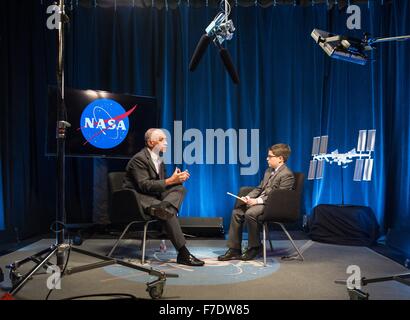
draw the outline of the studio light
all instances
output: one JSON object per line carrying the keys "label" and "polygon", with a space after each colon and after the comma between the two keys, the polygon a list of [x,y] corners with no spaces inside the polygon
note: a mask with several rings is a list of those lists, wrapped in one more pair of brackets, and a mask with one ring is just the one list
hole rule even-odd
{"label": "studio light", "polygon": [[189,68],[190,72],[195,70],[207,48],[212,41],[219,50],[219,53],[226,69],[235,84],[239,84],[239,77],[237,73],[228,50],[222,46],[223,42],[226,40],[231,40],[233,36],[235,29],[233,22],[229,20],[229,16],[231,9],[228,1],[225,0],[220,3],[224,5],[224,9],[216,15],[213,21],[209,24],[205,30],[206,33],[202,36],[198,43],[190,62]]}
{"label": "studio light", "polygon": [[362,39],[347,36],[337,35],[318,29],[314,29],[311,34],[312,37],[315,41],[326,53],[326,54],[332,58],[349,62],[361,65],[365,65],[369,59],[368,54],[366,53],[376,48],[372,45],[380,42],[397,41],[401,41],[410,39],[410,35],[384,38],[369,38],[367,33]]}
{"label": "studio light", "polygon": [[320,46],[326,53],[329,57],[333,58],[362,65],[366,64],[368,58],[364,52],[372,49],[373,48],[363,45],[361,40],[332,34],[318,29],[314,29],[311,34],[312,37]]}

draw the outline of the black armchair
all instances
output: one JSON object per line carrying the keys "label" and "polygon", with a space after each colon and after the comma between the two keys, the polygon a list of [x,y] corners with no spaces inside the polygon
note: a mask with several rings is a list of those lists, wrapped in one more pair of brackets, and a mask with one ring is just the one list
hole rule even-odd
{"label": "black armchair", "polygon": [[266,203],[264,213],[257,218],[263,225],[263,241],[264,265],[266,265],[266,237],[269,223],[274,223],[279,225],[285,233],[292,244],[297,254],[285,257],[282,259],[296,259],[298,258],[303,261],[304,257],[296,245],[289,233],[283,224],[297,222],[300,216],[302,195],[304,182],[304,174],[298,172],[294,173],[295,181],[294,190],[275,190],[271,192]]}
{"label": "black armchair", "polygon": [[[299,219],[301,206],[301,199],[303,190],[304,178],[304,174],[299,172],[295,173],[294,172],[295,180],[294,190],[274,190],[270,193],[266,202],[263,214],[258,217],[258,221],[262,224],[263,236],[263,250],[264,264],[266,267],[266,237],[269,237],[268,226],[271,222],[279,225],[285,233],[296,251],[296,254],[289,256],[283,257],[283,259],[294,259],[298,258],[303,261],[304,257],[296,245],[289,233],[283,224],[290,223],[294,223]],[[254,188],[250,187],[242,187],[239,192],[239,196],[245,196]],[[239,206],[242,202],[238,199],[235,206]],[[273,250],[273,246],[269,238],[271,250]]]}
{"label": "black armchair", "polygon": [[116,242],[107,257],[111,257],[113,253],[131,226],[135,224],[142,223],[144,224],[144,231],[141,243],[142,254],[141,263],[144,264],[145,260],[145,251],[147,231],[149,224],[157,221],[152,217],[144,213],[144,211],[139,201],[137,191],[130,189],[122,189],[122,182],[126,172],[112,172],[108,174],[109,194],[109,212],[111,223],[128,224]]}

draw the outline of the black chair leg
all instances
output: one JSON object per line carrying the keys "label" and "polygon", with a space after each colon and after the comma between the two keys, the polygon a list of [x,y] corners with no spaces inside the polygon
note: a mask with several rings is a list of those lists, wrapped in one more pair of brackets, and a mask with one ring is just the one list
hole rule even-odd
{"label": "black chair leg", "polygon": [[270,249],[273,253],[274,250],[272,242],[270,238],[269,230],[269,226],[267,222],[266,224],[266,230],[267,240],[269,241]]}
{"label": "black chair leg", "polygon": [[106,256],[111,257],[115,250],[118,246],[123,238],[126,234],[131,226],[134,224],[140,223],[144,223],[144,230],[143,237],[141,241],[141,247],[142,253],[141,264],[145,264],[145,259],[146,243],[147,231],[149,224],[153,222],[157,222],[157,220],[150,220],[148,221],[133,221],[126,226],[126,227],[119,238],[114,245],[110,252],[110,253]]}
{"label": "black chair leg", "polygon": [[107,257],[111,257],[113,253],[119,244],[120,242],[128,231],[130,227],[134,224],[143,222],[141,221],[132,221],[132,222],[128,224],[119,238],[116,242],[111,250],[107,256]]}
{"label": "black chair leg", "polygon": [[264,222],[262,227],[263,229],[263,256],[264,266],[268,265],[267,264],[267,255],[266,242],[268,239],[270,247],[271,251],[275,251],[274,250],[269,234],[268,222]]}
{"label": "black chair leg", "polygon": [[266,261],[266,237],[267,223],[265,223],[267,222],[263,223],[263,262],[265,268],[267,264]]}
{"label": "black chair leg", "polygon": [[297,247],[295,243],[290,235],[283,224],[282,223],[274,222],[276,223],[281,226],[281,227],[287,236],[288,238],[291,242],[293,246],[297,253],[298,254],[294,255],[282,257],[282,259],[290,260],[294,260],[298,255],[300,258],[300,260],[304,261],[304,258],[302,254],[298,248]]}
{"label": "black chair leg", "polygon": [[144,232],[142,242],[142,255],[141,264],[144,264],[145,262],[145,254],[146,240],[147,230],[150,223],[158,221],[156,220],[149,220],[151,221],[147,221],[144,225]]}

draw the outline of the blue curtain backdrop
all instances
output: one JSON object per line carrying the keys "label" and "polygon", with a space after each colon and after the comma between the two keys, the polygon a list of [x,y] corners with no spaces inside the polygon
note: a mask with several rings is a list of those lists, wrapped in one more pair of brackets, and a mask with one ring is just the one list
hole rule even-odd
{"label": "blue curtain backdrop", "polygon": [[[224,70],[217,51],[211,45],[194,74],[188,71],[189,62],[198,40],[217,12],[217,8],[188,6],[186,2],[174,8],[159,9],[147,7],[119,6],[79,5],[74,0],[69,7],[71,21],[67,38],[67,85],[85,89],[96,89],[140,95],[156,96],[162,111],[162,126],[173,132],[173,121],[182,121],[183,129],[196,128],[205,136],[206,129],[260,129],[259,172],[251,176],[240,176],[240,165],[195,164],[180,167],[190,171],[192,177],[186,184],[188,193],[180,216],[223,217],[227,229],[234,200],[226,195],[226,191],[237,192],[240,186],[258,184],[266,167],[266,150],[270,145],[280,142],[288,143],[293,149],[288,164],[293,171],[308,172],[313,136],[329,135],[329,151],[347,152],[356,146],[359,129],[377,129],[374,169],[371,182],[353,182],[353,165],[342,171],[337,165],[326,165],[324,180],[305,182],[304,211],[309,214],[314,206],[324,203],[341,204],[341,174],[343,174],[345,203],[370,206],[374,211],[383,230],[396,227],[410,227],[410,171],[408,158],[410,143],[409,121],[410,91],[409,42],[380,44],[372,55],[376,62],[361,66],[330,60],[309,35],[314,27],[342,34],[348,33],[361,37],[364,30],[375,36],[388,36],[410,34],[410,2],[404,1],[376,1],[360,4],[362,15],[362,31],[349,31],[346,26],[347,12],[336,7],[330,9],[324,4],[297,7],[293,5],[234,7],[231,16],[236,28],[234,38],[226,44],[239,73],[241,83],[235,87]],[[45,95],[46,85],[54,82],[55,33],[45,28],[47,0],[31,6],[36,13],[33,19],[36,27],[29,32],[22,27],[11,28],[14,33],[31,38],[30,54],[37,67],[30,71],[32,85]],[[69,177],[68,198],[72,200],[68,208],[73,218],[86,219],[90,216],[93,175],[99,174],[94,160],[70,159],[68,163]],[[9,198],[11,176],[4,174],[5,208],[11,212],[12,202],[27,197],[28,189],[24,187],[21,196],[14,191],[13,198]],[[34,97],[32,101],[23,101],[15,97],[27,115],[35,103],[41,111],[46,97]],[[14,170],[14,180],[24,176],[24,165],[28,158],[20,159],[21,168]],[[108,162],[107,166],[122,168],[126,162]],[[10,166],[11,156],[6,154],[3,174]],[[41,128],[45,123],[45,118],[38,117],[35,127]],[[44,153],[41,145],[34,157],[41,160]],[[20,137],[22,145],[29,145],[29,138]],[[16,58],[9,54],[8,63],[17,63]],[[18,5],[8,1],[10,12]],[[34,201],[43,199],[40,191]],[[17,133],[10,127],[9,136]],[[13,50],[14,37],[9,44]],[[43,207],[37,203],[36,211]],[[49,167],[53,160],[47,159]]]}
{"label": "blue curtain backdrop", "polygon": [[[198,40],[217,12],[217,8],[205,7],[197,8],[181,6],[174,10],[129,7],[85,8],[80,6],[72,10],[72,30],[69,36],[68,83],[76,87],[98,89],[144,95],[156,95],[162,110],[162,126],[173,133],[174,120],[182,121],[183,129],[198,128],[205,138],[206,129],[248,129],[248,144],[250,144],[250,129],[260,129],[259,172],[251,176],[240,176],[241,165],[197,164],[181,167],[191,172],[191,179],[185,184],[189,191],[181,212],[182,216],[224,217],[225,227],[228,228],[233,201],[225,192],[237,192],[241,185],[255,185],[259,183],[265,169],[267,148],[278,141],[290,144],[293,152],[288,164],[293,170],[307,172],[312,137],[321,133],[322,91],[325,58],[309,36],[314,27],[327,28],[327,6],[301,7],[288,6],[265,8],[257,7],[234,7],[232,15],[237,30],[233,40],[227,44],[241,77],[241,84],[235,87],[225,72],[217,51],[211,45],[194,74],[188,71],[189,62]],[[312,206],[312,184],[306,183],[306,208],[309,213]],[[206,145],[202,155],[205,161]],[[191,141],[185,141],[183,147],[187,146]],[[169,166],[169,172],[174,168]]]}

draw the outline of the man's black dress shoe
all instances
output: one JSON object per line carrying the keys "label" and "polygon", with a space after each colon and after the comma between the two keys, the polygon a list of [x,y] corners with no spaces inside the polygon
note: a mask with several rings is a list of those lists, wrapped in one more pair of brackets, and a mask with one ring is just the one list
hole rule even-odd
{"label": "man's black dress shoe", "polygon": [[262,253],[262,246],[258,246],[260,247],[256,247],[248,248],[248,249],[242,256],[242,260],[246,261],[255,259],[258,256]]}
{"label": "man's black dress shoe", "polygon": [[224,255],[218,256],[218,260],[220,261],[237,260],[241,260],[241,254],[242,256],[241,250],[237,249],[235,249],[229,248]]}
{"label": "man's black dress shoe", "polygon": [[171,209],[171,205],[165,201],[159,204],[153,205],[150,208],[150,215],[151,215],[158,218],[162,220],[167,220],[171,218],[175,215],[173,211]]}
{"label": "man's black dress shoe", "polygon": [[205,262],[198,259],[194,256],[191,254],[178,254],[177,259],[177,263],[180,264],[191,266],[202,266],[206,263]]}

